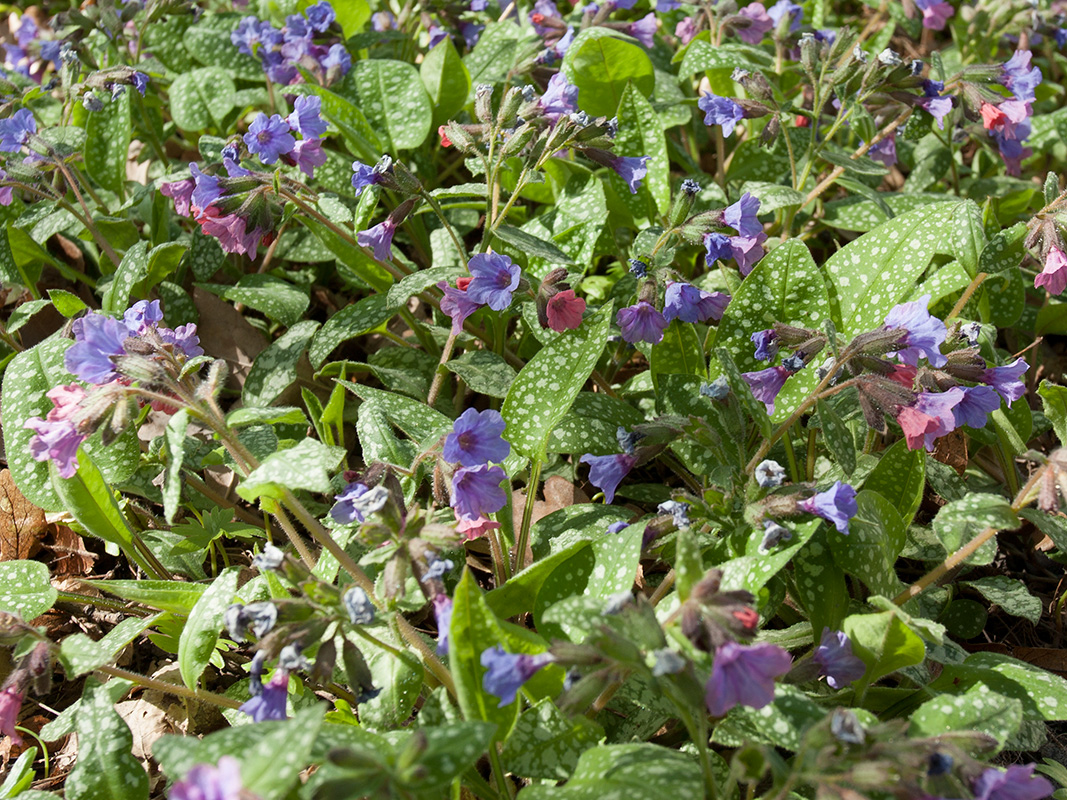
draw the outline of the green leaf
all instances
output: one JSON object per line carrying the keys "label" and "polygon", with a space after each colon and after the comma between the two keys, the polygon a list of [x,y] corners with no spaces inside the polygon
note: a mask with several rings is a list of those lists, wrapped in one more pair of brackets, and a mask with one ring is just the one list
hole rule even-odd
{"label": "green leaf", "polygon": [[657,379],[660,374],[694,375],[700,377],[706,377],[705,360],[701,341],[693,325],[677,319],[670,323],[660,343],[653,345],[650,360],[650,372],[655,386],[660,387]]}
{"label": "green leaf", "polygon": [[828,278],[833,318],[843,336],[852,336],[878,327],[891,309],[911,292],[917,279],[927,267],[933,255],[948,249],[945,234],[959,203],[945,203],[932,208],[920,208],[896,217],[837,251],[824,263],[824,272]]}
{"label": "green leaf", "polygon": [[771,213],[780,209],[800,206],[804,201],[806,195],[787,186],[771,183],[755,181],[746,181],[741,188],[741,194],[748,193],[760,200],[759,214]]}
{"label": "green leaf", "polygon": [[769,744],[790,751],[796,751],[806,731],[824,718],[825,712],[819,705],[794,686],[780,684],[775,687],[775,697],[772,703],[758,710],[742,706],[735,706],[714,729],[713,741],[730,746],[738,746],[754,742]]}
{"label": "green leaf", "polygon": [[907,193],[915,193],[924,191],[946,174],[952,163],[952,153],[941,141],[935,133],[929,133],[918,142],[913,155],[914,165],[903,186],[903,191]]}
{"label": "green leaf", "polygon": [[847,477],[851,476],[856,467],[856,453],[855,442],[852,431],[831,406],[824,399],[819,399],[817,403],[818,415],[824,439],[829,450]]}
{"label": "green leaf", "polygon": [[746,543],[746,554],[728,561],[720,565],[722,572],[722,585],[724,589],[735,590],[743,589],[758,596],[760,592],[775,575],[787,566],[793,557],[804,549],[814,532],[821,524],[819,520],[811,520],[792,525],[793,537],[768,553],[759,552],[759,547],[762,537],[758,535],[750,537]]}
{"label": "green leaf", "polygon": [[606,530],[614,522],[629,520],[634,515],[623,508],[590,503],[572,505],[550,514],[534,523],[531,532],[531,547],[535,560],[538,561],[568,548],[576,541],[594,540],[607,535]]}
{"label": "green leaf", "polygon": [[873,684],[882,677],[908,666],[921,663],[925,656],[925,647],[921,638],[907,626],[895,610],[872,614],[854,614],[845,618],[842,625],[843,630],[850,638],[854,654],[862,660],[868,668],[864,677],[865,685]]}
{"label": "green leaf", "polygon": [[704,796],[703,778],[696,760],[678,751],[647,743],[601,745],[585,751],[581,756],[571,778],[562,786],[538,785],[530,786],[523,790],[523,800],[662,800],[666,798],[694,798]]}
{"label": "green leaf", "polygon": [[299,782],[300,774],[308,765],[312,757],[312,749],[323,723],[324,707],[317,702],[314,707],[301,711],[291,720],[260,736],[250,748],[237,751],[241,753],[241,772],[244,788],[262,800],[279,800],[288,796],[291,788]]}
{"label": "green leaf", "polygon": [[899,512],[906,526],[910,524],[919,508],[924,493],[926,466],[926,457],[923,451],[909,450],[902,439],[881,453],[879,462],[864,483],[864,488],[876,492],[889,501]]}
{"label": "green leaf", "polygon": [[464,381],[474,392],[495,398],[504,398],[517,375],[514,369],[500,356],[489,350],[469,350],[448,362],[445,367]]}
{"label": "green leaf", "polygon": [[184,448],[189,418],[188,409],[182,408],[168,420],[165,432],[165,440],[167,456],[167,466],[163,489],[163,497],[166,522],[172,525],[178,510],[181,496],[182,482],[181,472],[184,459]]}
{"label": "green leaf", "polygon": [[286,490],[306,490],[325,494],[331,492],[332,487],[330,477],[345,456],[345,449],[341,447],[332,447],[313,439],[304,439],[295,446],[271,455],[246,477],[238,487],[236,492],[248,502],[265,495],[278,500]]}
{"label": "green leaf", "polygon": [[909,736],[917,738],[939,736],[951,731],[978,731],[994,737],[1001,748],[1018,731],[1023,719],[1022,703],[1017,699],[1006,697],[979,685],[959,696],[941,695],[923,704],[910,717]]}
{"label": "green leaf", "polygon": [[756,70],[773,66],[773,61],[767,54],[755,47],[728,43],[713,46],[708,39],[698,37],[685,49],[678,72],[679,76],[689,76],[701,72],[726,69],[730,70],[737,69]]}
{"label": "green leaf", "polygon": [[998,495],[975,493],[942,506],[933,522],[933,528],[949,553],[953,553],[985,529],[991,527],[999,531],[1014,530],[1018,528],[1020,523],[1008,500]]}
{"label": "green leaf", "polygon": [[225,70],[214,66],[197,69],[179,76],[174,80],[169,89],[169,108],[176,125],[184,131],[199,131],[211,128],[223,131],[223,120],[234,107],[236,89],[233,80]]}
{"label": "green leaf", "polygon": [[[636,219],[648,216],[652,220],[656,215],[650,212],[648,197],[652,200],[659,215],[666,214],[671,204],[671,195],[669,169],[666,140],[662,121],[647,99],[648,92],[640,92],[635,82],[631,82],[626,86],[619,103],[617,111],[619,131],[615,138],[613,151],[618,155],[629,157],[650,157],[646,163],[647,173],[637,193],[633,194],[623,180],[611,170],[608,179]],[[616,41],[602,37],[598,42]],[[579,93],[579,105],[583,99]]]}
{"label": "green leaf", "polygon": [[49,289],[48,295],[57,311],[65,317],[69,319],[75,316],[88,306],[76,295],[61,289]]}
{"label": "green leaf", "polygon": [[406,304],[412,296],[421,292],[441,281],[448,281],[465,272],[465,267],[459,266],[447,265],[424,269],[406,276],[388,290],[387,297],[387,306],[391,308],[398,308]]}
{"label": "green leaf", "polygon": [[78,759],[65,781],[65,797],[76,800],[146,800],[149,794],[149,780],[142,764],[132,753],[133,739],[130,729],[115,709],[104,686],[94,684],[87,686],[77,713]]}
{"label": "green leaf", "polygon": [[36,777],[32,762],[36,760],[38,749],[31,746],[21,753],[14,763],[8,766],[6,777],[0,787],[0,799],[8,800],[17,796],[21,796],[27,800],[37,800],[36,795],[43,797],[55,797],[46,793],[40,792],[26,791]]}
{"label": "green leaf", "polygon": [[[824,321],[833,315],[823,275],[804,244],[799,239],[790,239],[767,254],[744,280],[733,296],[718,326],[715,346],[730,351],[740,372],[756,371],[767,366],[756,360],[750,336],[756,331],[769,328],[776,322],[821,330]],[[777,421],[784,420],[815,387],[818,382],[816,371],[808,367],[789,378],[777,399],[773,418]],[[713,362],[712,371],[718,373]],[[768,426],[764,435],[770,435]]]}
{"label": "green leaf", "polygon": [[503,403],[502,414],[508,425],[505,436],[517,451],[531,458],[543,460],[551,432],[567,412],[592,371],[604,348],[612,306],[608,303],[594,316],[586,319],[578,330],[562,334],[540,350],[518,374]]}
{"label": "green leaf", "polygon": [[990,274],[994,274],[1015,268],[1021,265],[1025,255],[1025,241],[1027,230],[1026,224],[1020,222],[992,236],[981,252],[978,264],[978,270]]}
{"label": "green leaf", "polygon": [[473,722],[455,722],[427,727],[423,729],[426,740],[426,747],[419,760],[419,776],[416,785],[419,790],[441,789],[473,765],[490,745],[494,727],[488,723]]}
{"label": "green leaf", "polygon": [[366,59],[355,63],[347,80],[355,86],[359,99],[359,106],[367,116],[368,122],[384,137],[383,142],[390,151],[419,148],[430,132],[433,115],[430,100],[415,68],[406,62],[382,59]]}
{"label": "green leaf", "polygon": [[[490,22],[482,33],[476,45],[463,59],[471,80],[472,90],[480,84],[494,84],[504,79],[522,56],[523,51],[522,40],[523,34],[522,29],[509,20],[503,20],[496,22]],[[530,29],[526,36],[532,37],[536,34]],[[541,41],[537,39],[538,46],[542,48]],[[471,95],[467,101],[473,100]]]}
{"label": "green leaf", "polygon": [[563,715],[551,700],[546,698],[524,712],[505,742],[502,757],[508,771],[521,777],[554,780],[566,780],[574,770],[581,754],[598,744],[605,734],[601,726],[586,717],[579,715],[569,718]]}
{"label": "green leaf", "polygon": [[274,402],[297,378],[297,365],[319,327],[319,322],[312,320],[305,320],[295,324],[265,350],[257,356],[247,377],[242,393],[242,401],[246,407],[262,407]]}
{"label": "green leaf", "polygon": [[241,567],[229,567],[218,575],[199,598],[191,611],[179,639],[178,664],[183,681],[188,688],[195,689],[203,672],[216,648],[226,608],[234,601]]}
{"label": "green leaf", "polygon": [[[374,686],[380,690],[377,696],[361,704],[359,708],[361,723],[372,729],[389,730],[401,725],[409,718],[420,693],[423,681],[423,668],[418,658],[411,651],[400,650],[400,655],[361,641],[360,645],[370,669]],[[399,645],[395,642],[391,642],[394,648]]]}
{"label": "green leaf", "polygon": [[91,178],[106,189],[120,195],[124,194],[126,183],[126,167],[132,130],[130,108],[132,87],[105,102],[103,109],[89,114],[86,123],[86,144],[83,154],[86,170]]}
{"label": "green leaf", "polygon": [[416,400],[342,379],[336,381],[362,399],[365,405],[369,403],[386,415],[389,421],[416,442],[425,442],[434,437],[442,436],[452,428],[453,421],[440,412]]}
{"label": "green leaf", "polygon": [[1039,667],[1000,654],[979,652],[968,656],[963,664],[945,664],[941,675],[928,686],[929,690],[956,694],[967,690],[976,685],[984,685],[991,691],[1021,701],[1026,719],[1062,720],[1067,718],[1067,681]]}
{"label": "green leaf", "polygon": [[837,565],[833,552],[828,543],[829,526],[818,526],[807,546],[798,551],[792,562],[798,599],[807,611],[811,624],[811,631],[817,643],[824,627],[839,631],[846,614],[851,596],[844,571]]}
{"label": "green leaf", "polygon": [[362,299],[332,315],[314,336],[309,347],[309,359],[314,367],[318,368],[334,349],[342,343],[367,333],[377,328],[389,320],[396,311],[397,306],[386,294],[376,294]]}
{"label": "green leaf", "polygon": [[9,334],[15,332],[25,325],[33,316],[49,304],[48,300],[39,299],[41,300],[31,300],[20,303],[9,316],[6,325],[6,329]]}
{"label": "green leaf", "polygon": [[104,313],[112,315],[120,315],[127,309],[133,287],[148,275],[148,258],[149,242],[141,241],[128,250],[123,257],[104,295],[102,303],[102,309]]}
{"label": "green leaf", "polygon": [[215,287],[211,285],[203,285],[207,289],[222,288],[222,296],[229,301],[241,303],[263,313],[267,316],[287,327],[291,327],[300,321],[310,302],[306,292],[281,279],[266,274],[250,274],[242,277],[234,287]]}
{"label": "green leaf", "polygon": [[[1037,391],[1041,398],[1043,411],[1052,424],[1054,432],[1062,445],[1067,444],[1067,387],[1063,387],[1044,379],[1039,386]],[[9,372],[12,365],[8,365]],[[6,391],[6,378],[5,380],[5,393]]]}
{"label": "green leaf", "polygon": [[157,615],[148,617],[132,616],[123,620],[99,640],[94,641],[82,633],[75,633],[65,638],[61,645],[59,656],[67,679],[71,680],[112,662],[120,652],[158,619]]}
{"label": "green leaf", "polygon": [[51,586],[48,567],[44,563],[33,561],[16,560],[0,562],[0,610],[20,617],[28,623],[50,609],[58,597],[57,591]]}
{"label": "green leaf", "polygon": [[[260,60],[239,52],[229,36],[241,21],[245,14],[239,13],[205,14],[186,30],[181,38],[186,51],[202,64],[208,67],[225,67],[226,72],[244,80],[259,82],[264,81],[264,71]],[[170,101],[174,103],[173,90]],[[155,28],[155,23],[147,29]]]}
{"label": "green leaf", "polygon": [[769,439],[773,430],[771,420],[767,413],[765,404],[761,401],[756,400],[749,385],[733,360],[728,349],[724,347],[716,347],[714,352],[721,368],[722,375],[726,378],[731,391],[735,396],[744,410],[754,421],[764,437]]}
{"label": "green leaf", "polygon": [[505,243],[517,248],[526,255],[542,258],[553,264],[570,265],[574,263],[570,257],[551,242],[508,225],[500,225],[492,234]]}
{"label": "green leaf", "polygon": [[850,522],[848,535],[844,535],[835,530],[829,531],[827,537],[830,549],[838,566],[863,581],[873,593],[893,597],[905,588],[897,576],[894,564],[905,543],[905,525],[894,505],[876,492],[865,489],[857,494],[858,513]]}
{"label": "green leaf", "polygon": [[866,156],[854,158],[844,153],[828,150],[823,150],[818,154],[822,159],[838,167],[844,168],[846,172],[856,175],[877,177],[889,174],[889,169],[882,164]]}
{"label": "green leaf", "polygon": [[432,124],[438,126],[448,121],[465,106],[471,89],[471,78],[449,37],[445,38],[426,54],[420,67],[420,76],[429,98],[433,112]]}
{"label": "green leaf", "polygon": [[991,603],[998,606],[1007,613],[1025,618],[1037,625],[1041,618],[1043,606],[1040,599],[1031,594],[1023,582],[1004,576],[991,576],[969,581],[963,581],[960,585],[969,586],[977,590]]}
{"label": "green leaf", "polygon": [[602,27],[590,27],[578,34],[564,56],[562,70],[568,81],[579,88],[578,102],[580,109],[594,116],[615,116],[628,86],[631,82],[645,99],[652,94],[655,84],[653,65],[644,49],[624,34]]}
{"label": "green leaf", "polygon": [[199,598],[206,591],[207,585],[177,581],[155,580],[87,580],[86,583],[100,590],[124,599],[164,611],[186,616],[190,613]]}

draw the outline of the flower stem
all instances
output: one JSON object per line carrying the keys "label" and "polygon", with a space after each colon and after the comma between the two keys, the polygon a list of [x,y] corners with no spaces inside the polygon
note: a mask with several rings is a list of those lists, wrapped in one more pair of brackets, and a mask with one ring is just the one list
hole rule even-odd
{"label": "flower stem", "polygon": [[97,668],[97,672],[118,678],[128,680],[138,685],[165,693],[210,704],[224,708],[239,709],[242,704],[234,699],[215,693],[200,689],[190,689],[185,686],[156,679],[114,666],[102,666]]}
{"label": "flower stem", "polygon": [[532,461],[529,478],[526,488],[526,495],[522,520],[516,543],[514,558],[513,574],[521,572],[526,562],[526,555],[535,502],[540,483],[540,476],[542,468],[542,460],[538,457]]}

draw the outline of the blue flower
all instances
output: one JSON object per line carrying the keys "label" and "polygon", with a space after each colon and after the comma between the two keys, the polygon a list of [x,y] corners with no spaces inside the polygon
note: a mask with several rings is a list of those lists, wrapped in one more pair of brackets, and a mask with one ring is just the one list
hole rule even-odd
{"label": "blue flower", "polygon": [[0,120],[0,151],[9,152],[19,152],[22,146],[28,141],[29,137],[37,133],[37,124],[32,112],[28,109],[21,109],[8,118]]}
{"label": "blue flower", "polygon": [[462,467],[456,470],[453,476],[451,505],[457,516],[473,519],[497,512],[506,505],[506,494],[500,484],[507,477],[500,467],[483,464],[472,467]]}
{"label": "blue flower", "polygon": [[654,13],[649,13],[648,15],[630,25],[628,29],[629,34],[637,39],[645,47],[651,50],[654,46],[654,36],[658,28],[658,19]]}
{"label": "blue flower", "polygon": [[330,512],[334,521],[340,524],[351,524],[355,522],[364,522],[367,515],[383,507],[384,503],[376,508],[372,507],[381,499],[378,495],[368,496],[371,491],[370,487],[360,482],[354,482],[347,485],[343,492],[335,497],[335,503]]}
{"label": "blue flower", "polygon": [[760,371],[742,373],[742,376],[749,385],[754,398],[764,403],[768,414],[773,414],[777,397],[792,372],[781,366],[774,366]]}
{"label": "blue flower", "polygon": [[253,697],[240,706],[240,711],[251,716],[254,722],[273,720],[283,720],[287,719],[286,710],[289,674],[287,670],[278,668],[271,679],[262,689],[261,693]]}
{"label": "blue flower", "polygon": [[375,620],[375,608],[366,592],[358,586],[353,586],[343,594],[342,601],[352,625],[369,625]]}
{"label": "blue flower", "polygon": [[1001,72],[1001,81],[1018,99],[1031,102],[1035,100],[1035,89],[1042,81],[1042,73],[1038,67],[1031,67],[1031,52],[1027,50],[1017,50],[1008,62],[1002,65]]}
{"label": "blue flower", "polygon": [[322,137],[326,132],[327,126],[321,117],[321,98],[317,96],[300,96],[295,100],[293,112],[286,118],[290,128],[299,132],[304,139],[316,139]]}
{"label": "blue flower", "polygon": [[717,648],[714,657],[712,673],[706,686],[706,704],[711,716],[720,717],[736,705],[742,705],[758,709],[770,704],[774,700],[775,678],[787,673],[792,666],[792,658],[783,648],[768,643],[746,646],[730,641]]}
{"label": "blue flower", "polygon": [[1027,765],[1011,765],[1004,773],[995,768],[988,768],[979,776],[974,785],[975,800],[1040,800],[1050,795],[1053,791],[1053,785],[1043,777],[1033,775],[1034,764]]}
{"label": "blue flower", "polygon": [[454,422],[453,431],[444,439],[443,456],[448,461],[469,467],[490,462],[503,462],[510,454],[510,444],[501,437],[507,425],[499,412],[491,409],[480,412],[472,408],[467,410]]}
{"label": "blue flower", "polygon": [[502,311],[508,308],[512,301],[512,294],[518,286],[521,276],[521,268],[506,255],[495,253],[479,253],[469,260],[468,269],[473,278],[467,287],[467,293],[472,301],[487,305],[495,311]]}
{"label": "blue flower", "polygon": [[788,0],[780,0],[767,10],[767,14],[777,27],[781,20],[787,13],[790,17],[790,32],[795,32],[800,30],[803,10],[802,7]]}
{"label": "blue flower", "polygon": [[947,337],[947,329],[944,322],[930,315],[928,308],[931,296],[927,294],[915,301],[899,304],[891,310],[885,319],[884,329],[900,329],[905,332],[900,341],[902,348],[895,353],[900,361],[911,366],[917,366],[920,357],[925,357],[933,367],[943,367],[947,362],[946,357],[940,353],[940,346]]}
{"label": "blue flower", "polygon": [[760,203],[759,199],[746,192],[737,202],[724,209],[722,219],[725,224],[735,229],[742,238],[756,238],[763,233],[763,227],[758,218]]}
{"label": "blue flower", "polygon": [[850,485],[837,480],[828,490],[819,493],[798,503],[798,508],[806,512],[822,518],[832,523],[840,533],[847,535],[849,531],[849,520],[858,513],[858,506],[856,500],[856,490]]}
{"label": "blue flower", "polygon": [[157,326],[164,319],[159,300],[149,301],[142,301],[137,302],[124,313],[123,320],[129,335],[134,336],[141,334],[148,328]]}
{"label": "blue flower", "polygon": [[1022,358],[1018,358],[1012,364],[986,369],[981,381],[988,384],[1010,405],[1025,394],[1025,385],[1018,379],[1028,371],[1028,364]]}
{"label": "blue flower", "polygon": [[819,646],[815,648],[812,659],[819,667],[821,676],[826,677],[828,684],[836,690],[863,677],[866,670],[864,663],[853,654],[849,637],[841,631],[831,631],[828,627],[824,627]]}
{"label": "blue flower", "polygon": [[721,319],[731,296],[720,292],[707,292],[687,283],[675,282],[667,282],[663,315],[668,322],[678,318],[688,323],[705,322],[711,319]]}
{"label": "blue flower", "polygon": [[549,81],[545,91],[538,102],[546,118],[556,121],[561,117],[577,111],[578,88],[569,82],[563,72],[556,72]]}
{"label": "blue flower", "polygon": [[320,66],[325,70],[329,70],[336,69],[340,75],[345,75],[351,69],[351,56],[346,48],[341,44],[335,44],[330,46],[325,56],[320,59]]}
{"label": "blue flower", "polygon": [[353,187],[357,198],[361,195],[362,191],[369,186],[381,183],[384,172],[388,169],[388,165],[383,168],[379,168],[380,164],[373,167],[357,160],[352,162],[353,175],[351,181]]}
{"label": "blue flower", "polygon": [[515,701],[517,693],[521,686],[541,668],[555,660],[551,654],[543,653],[535,655],[525,654],[510,654],[497,646],[485,650],[481,655],[481,663],[487,670],[483,677],[483,690],[501,699],[498,707],[503,707]]}
{"label": "blue flower", "polygon": [[705,112],[704,124],[708,126],[718,125],[722,127],[722,134],[727,137],[733,133],[736,124],[744,118],[744,110],[740,105],[730,98],[722,97],[709,93],[703,93],[698,102],[698,107]]}
{"label": "blue flower", "polygon": [[606,530],[607,533],[612,534],[616,534],[629,527],[630,523],[623,521],[619,521],[609,525]]}
{"label": "blue flower", "polygon": [[217,767],[204,763],[193,766],[181,781],[176,782],[169,788],[168,797],[172,800],[238,800],[242,796],[243,786],[240,771],[240,762],[233,756],[226,755],[219,758]]}
{"label": "blue flower", "polygon": [[281,116],[276,114],[268,117],[265,113],[260,113],[252,123],[243,139],[250,153],[258,155],[264,164],[274,164],[281,155],[290,153],[294,148],[296,141],[290,133],[290,126]]}
{"label": "blue flower", "polygon": [[113,318],[95,312],[91,312],[84,317],[75,320],[72,326],[75,342],[65,353],[64,361],[67,371],[84,381],[96,384],[103,384],[117,377],[113,358],[127,354],[123,344],[129,334],[126,325]]}
{"label": "blue flower", "polygon": [[321,1],[307,8],[304,12],[312,29],[317,32],[322,33],[326,32],[330,26],[336,19],[335,13],[330,3],[325,0],[319,0]]}
{"label": "blue flower", "polygon": [[321,141],[317,139],[304,139],[296,143],[290,156],[297,167],[309,178],[313,177],[314,169],[326,163],[327,155],[321,146]]}
{"label": "blue flower", "polygon": [[715,232],[711,232],[704,235],[703,242],[706,250],[705,259],[706,267],[714,267],[716,260],[725,260],[733,256],[733,250],[731,246],[731,237],[721,233]]}
{"label": "blue flower", "polygon": [[1001,399],[996,390],[988,386],[977,386],[975,387],[961,387],[964,393],[964,397],[952,410],[956,427],[966,425],[975,428],[983,428],[988,420],[988,414],[1000,407]]}
{"label": "blue flower", "polygon": [[396,224],[390,217],[381,223],[357,234],[357,241],[361,246],[372,248],[375,258],[380,261],[389,261],[392,257],[391,247],[396,228]]}
{"label": "blue flower", "polygon": [[590,467],[589,480],[603,492],[607,503],[612,503],[618,486],[626,475],[633,469],[637,462],[637,457],[633,455],[623,454],[600,456],[586,454],[581,457],[580,463],[587,463]]}
{"label": "blue flower", "polygon": [[643,341],[654,344],[659,343],[663,337],[663,332],[669,324],[664,315],[648,302],[642,300],[632,306],[622,308],[617,313],[617,321],[620,327],[622,338],[629,343]]}
{"label": "blue flower", "polygon": [[453,600],[444,594],[437,594],[433,601],[435,618],[438,631],[438,641],[436,651],[437,655],[449,655],[449,638],[450,626],[453,608]]}
{"label": "blue flower", "polygon": [[777,335],[774,329],[765,329],[754,333],[749,337],[755,346],[755,350],[754,355],[757,360],[771,362],[777,356],[779,349],[777,342]]}
{"label": "blue flower", "polygon": [[451,330],[453,335],[457,335],[462,331],[465,320],[473,313],[483,306],[484,304],[473,301],[465,290],[453,287],[443,281],[436,285],[445,294],[440,303],[440,310],[451,318],[452,323]]}
{"label": "blue flower", "polygon": [[135,70],[131,77],[132,84],[142,97],[145,95],[146,89],[149,82],[149,77],[144,73]]}
{"label": "blue flower", "polygon": [[190,197],[191,210],[194,216],[198,216],[206,209],[215,203],[224,194],[219,186],[219,178],[203,173],[195,163],[190,163],[190,169],[195,185]]}
{"label": "blue flower", "polygon": [[612,159],[610,165],[629,187],[631,193],[636,194],[648,171],[647,166],[650,156],[643,156],[639,157],[616,157]]}

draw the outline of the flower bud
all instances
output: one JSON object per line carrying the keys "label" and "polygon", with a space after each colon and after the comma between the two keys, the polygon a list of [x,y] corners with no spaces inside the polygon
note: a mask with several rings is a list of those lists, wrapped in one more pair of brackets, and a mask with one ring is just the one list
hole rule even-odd
{"label": "flower bud", "polygon": [[493,86],[489,84],[480,84],[476,87],[475,96],[475,115],[478,120],[487,124],[491,122],[493,118],[491,96],[492,98]]}
{"label": "flower bud", "polygon": [[513,86],[507,90],[498,110],[497,117],[497,126],[502,129],[511,127],[515,122],[519,108],[523,101],[523,93],[521,88]]}

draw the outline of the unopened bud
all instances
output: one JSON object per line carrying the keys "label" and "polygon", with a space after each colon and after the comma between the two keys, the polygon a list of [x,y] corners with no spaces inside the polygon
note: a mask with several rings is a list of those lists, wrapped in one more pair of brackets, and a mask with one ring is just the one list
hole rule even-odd
{"label": "unopened bud", "polygon": [[491,98],[493,90],[493,86],[489,84],[480,84],[476,87],[475,98],[475,116],[481,121],[485,123],[490,123],[493,119]]}

